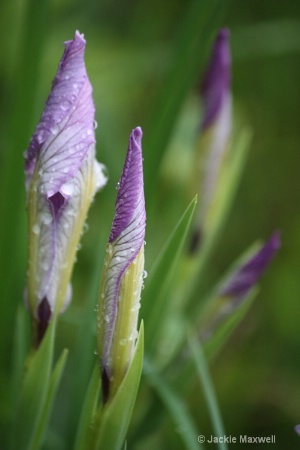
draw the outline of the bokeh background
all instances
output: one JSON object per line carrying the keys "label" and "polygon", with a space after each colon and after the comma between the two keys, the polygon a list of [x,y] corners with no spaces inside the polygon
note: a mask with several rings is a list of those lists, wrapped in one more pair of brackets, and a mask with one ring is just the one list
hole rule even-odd
{"label": "bokeh background", "polygon": [[[261,289],[249,312],[211,366],[212,374],[227,434],[269,435],[276,434],[276,444],[268,445],[274,449],[299,448],[300,440],[293,428],[300,420],[300,329],[299,325],[300,309],[300,187],[299,183],[300,149],[300,3],[293,0],[248,1],[233,0],[223,2],[212,35],[223,25],[231,30],[232,68],[232,86],[236,124],[245,123],[252,132],[250,151],[235,201],[203,281],[203,289],[221,276],[228,265],[258,238],[267,239],[274,229],[281,231],[282,247],[260,284]],[[116,184],[123,164],[129,133],[134,126],[141,125],[145,131],[144,162],[148,161],[147,130],[151,128],[151,112],[159,100],[182,32],[182,23],[193,2],[185,0],[127,0],[51,0],[45,1],[5,0],[0,3],[0,125],[1,268],[0,284],[4,293],[1,302],[1,392],[6,406],[6,384],[11,368],[12,339],[17,305],[21,304],[26,268],[26,234],[25,195],[23,185],[23,153],[39,118],[63,50],[62,42],[73,37],[76,28],[84,33],[87,41],[86,64],[93,87],[96,107],[98,159],[108,167],[109,184],[96,199],[89,216],[90,229],[84,236],[73,279],[75,296],[73,305],[61,321],[60,340],[72,347],[78,319],[93,265],[102,258],[113,215]],[[183,124],[186,111],[197,109],[197,84],[194,80],[175,114],[177,119],[160,157],[162,165],[148,178],[156,187],[156,195],[168,197],[168,192],[177,192],[181,201],[183,185],[188,178],[186,170],[190,156],[189,133],[197,132],[195,120],[191,120],[186,131]],[[176,199],[157,229],[152,219],[146,246],[149,265],[184,207]],[[190,408],[202,433],[208,436],[212,431],[203,396],[199,393],[190,395]],[[199,49],[199,81],[209,53],[209,45]],[[169,435],[171,448],[181,448],[174,429]],[[60,404],[58,424],[64,422],[65,411]],[[153,191],[145,187],[148,202]],[[1,416],[6,417],[7,407],[3,406]]]}

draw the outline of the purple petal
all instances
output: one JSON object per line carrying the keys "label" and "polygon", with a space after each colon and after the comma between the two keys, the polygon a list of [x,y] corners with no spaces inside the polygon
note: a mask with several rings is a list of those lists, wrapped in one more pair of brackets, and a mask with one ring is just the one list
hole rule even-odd
{"label": "purple petal", "polygon": [[[110,243],[116,239],[127,227],[130,223],[132,219],[138,203],[141,199],[141,194],[143,191],[143,178],[142,155],[141,145],[142,131],[140,127],[136,127],[131,133],[130,137],[128,150],[119,186],[116,202],[115,216],[113,222],[111,232],[109,238]],[[143,219],[145,222],[145,210]]]}
{"label": "purple petal", "polygon": [[137,256],[144,242],[145,232],[146,218],[144,198],[142,156],[141,142],[142,130],[138,127],[133,130],[130,136],[129,145],[124,167],[121,178],[116,203],[116,210],[109,239],[107,251],[111,254],[110,264],[107,268],[107,277],[105,291],[105,312],[106,320],[105,341],[103,355],[103,361],[104,365],[109,358],[109,354],[112,342],[117,313],[118,298],[121,280],[124,273],[129,266]]}
{"label": "purple petal", "polygon": [[209,65],[204,77],[202,85],[202,93],[204,105],[204,117],[201,126],[202,129],[210,126],[215,122],[223,106],[223,104],[230,91],[230,73],[231,61],[228,41],[229,37],[229,30],[225,29],[221,29],[218,34],[216,39],[214,45]]}
{"label": "purple petal", "polygon": [[221,291],[220,295],[223,296],[236,297],[240,298],[246,295],[249,291],[257,282],[273,258],[280,246],[280,238],[279,233],[274,233],[268,242],[262,246],[260,250],[246,263],[237,271]]}
{"label": "purple petal", "polygon": [[61,61],[48,98],[44,112],[33,136],[26,154],[26,160],[25,165],[28,185],[38,164],[38,169],[42,178],[40,189],[48,198],[59,192],[67,199],[69,198],[69,182],[77,173],[91,145],[95,143],[94,126],[94,106],[92,98],[92,89],[86,72],[84,60],[85,42],[83,36],[76,32],[73,40],[65,42],[65,51]]}
{"label": "purple petal", "polygon": [[296,433],[300,436],[300,424],[299,424],[294,427]]}

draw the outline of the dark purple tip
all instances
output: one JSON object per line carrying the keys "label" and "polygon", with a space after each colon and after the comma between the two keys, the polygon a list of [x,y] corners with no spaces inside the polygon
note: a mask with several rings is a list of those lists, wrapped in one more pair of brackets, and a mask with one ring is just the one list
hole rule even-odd
{"label": "dark purple tip", "polygon": [[36,344],[35,344],[37,349],[38,348],[41,342],[48,327],[49,322],[51,318],[52,314],[49,303],[46,297],[40,302],[40,303],[37,308],[37,329]]}
{"label": "dark purple tip", "polygon": [[[142,136],[142,131],[140,127],[133,129],[130,136],[128,149],[124,167],[121,177],[117,196],[115,214],[109,239],[110,243],[114,241],[128,226],[132,220],[139,201],[143,195],[143,171],[141,142]],[[143,213],[140,221],[145,221],[145,211],[143,207]]]}
{"label": "dark purple tip", "polygon": [[201,128],[206,128],[214,123],[222,108],[223,102],[230,91],[230,77],[231,61],[229,45],[229,29],[221,29],[218,34],[215,41],[212,52],[209,64],[203,79],[201,90],[204,106],[204,116],[202,121]]}
{"label": "dark purple tip", "polygon": [[273,258],[280,246],[280,236],[278,232],[276,232],[271,237],[267,243],[263,245],[257,253],[237,271],[222,289],[220,294],[221,296],[236,297],[240,298],[245,296],[257,282]]}

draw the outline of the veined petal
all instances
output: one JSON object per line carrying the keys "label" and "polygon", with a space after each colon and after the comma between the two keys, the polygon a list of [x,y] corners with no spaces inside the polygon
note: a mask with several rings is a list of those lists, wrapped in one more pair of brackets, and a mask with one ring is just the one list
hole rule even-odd
{"label": "veined petal", "polygon": [[238,270],[220,291],[221,296],[240,298],[244,297],[257,282],[273,258],[280,246],[280,238],[279,233],[274,233],[266,244],[264,244],[256,254]]}
{"label": "veined petal", "polygon": [[95,110],[92,97],[92,88],[87,75],[84,62],[85,39],[77,31],[73,40],[65,43],[65,51],[61,61],[48,98],[44,112],[33,136],[26,154],[25,168],[28,185],[36,169],[41,178],[39,189],[48,198],[59,192],[66,198],[70,196],[68,183],[77,173],[91,145],[95,143],[94,124],[94,116]]}
{"label": "veined petal", "polygon": [[[140,294],[141,290],[144,264],[144,251],[145,223],[146,219],[144,197],[141,141],[142,133],[141,128],[135,128],[130,135],[129,145],[124,167],[121,178],[116,203],[116,209],[108,244],[106,249],[107,253],[102,276],[98,314],[98,345],[101,356],[101,364],[104,375],[104,381],[111,378],[118,379],[123,376],[135,343]],[[124,346],[116,366],[115,364],[120,343]]]}

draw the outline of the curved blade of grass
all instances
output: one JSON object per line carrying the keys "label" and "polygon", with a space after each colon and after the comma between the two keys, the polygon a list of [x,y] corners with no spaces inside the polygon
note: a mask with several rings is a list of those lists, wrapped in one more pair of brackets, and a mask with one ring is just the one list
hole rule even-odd
{"label": "curved blade of grass", "polygon": [[257,294],[258,290],[257,288],[253,288],[250,292],[242,301],[236,308],[236,309],[223,319],[222,323],[213,331],[208,339],[203,344],[207,357],[211,358],[215,357],[217,353],[221,350],[226,343],[232,333],[242,320],[248,311],[254,300]]}
{"label": "curved blade of grass", "polygon": [[167,75],[161,91],[158,96],[157,104],[153,108],[153,112],[149,121],[149,126],[145,131],[145,139],[144,146],[151,157],[147,159],[147,164],[144,169],[144,176],[146,189],[145,194],[151,193],[151,198],[153,198],[153,193],[157,178],[153,175],[159,173],[158,169],[168,142],[170,138],[182,105],[190,88],[195,84],[199,77],[200,70],[208,45],[211,41],[224,11],[227,1],[217,0],[192,0],[190,3],[180,31],[170,66],[169,72]]}
{"label": "curved blade of grass", "polygon": [[184,402],[170,386],[164,378],[155,368],[149,360],[145,357],[144,366],[144,373],[148,382],[156,392],[168,411],[170,416],[178,429],[184,445],[187,450],[195,450],[204,449],[203,445],[198,442],[198,432],[193,420]]}
{"label": "curved blade of grass", "polygon": [[22,448],[22,450],[29,450],[31,447],[31,443],[38,429],[40,417],[43,412],[47,398],[50,382],[50,377],[53,358],[54,343],[56,324],[55,315],[51,322],[40,346],[37,351],[30,356],[27,364],[26,371],[21,389],[20,402],[13,430],[12,443],[12,449],[18,450]]}
{"label": "curved blade of grass", "polygon": [[143,298],[141,316],[146,318],[147,322],[146,337],[146,348],[149,353],[154,350],[159,338],[159,327],[164,325],[164,319],[169,307],[169,299],[168,294],[175,270],[178,264],[180,254],[188,232],[194,212],[197,200],[197,195],[189,205],[177,224],[173,232],[161,252],[153,268],[150,272],[149,277]]}
{"label": "curved blade of grass", "polygon": [[86,450],[100,450],[104,449],[115,450],[119,450],[123,447],[131,417],[137,394],[142,370],[143,360],[144,334],[143,323],[142,321],[140,328],[139,336],[136,347],[133,359],[126,375],[115,396],[112,400],[105,405],[96,418],[95,423],[95,430],[93,442]]}
{"label": "curved blade of grass", "polygon": [[89,435],[91,432],[91,421],[96,412],[100,388],[100,372],[98,364],[94,368],[86,394],[78,427],[75,443],[74,450],[84,450],[88,448],[87,446],[89,441]]}
{"label": "curved blade of grass", "polygon": [[[213,386],[203,352],[199,341],[195,335],[190,332],[188,336],[188,341],[189,345],[199,377],[200,381],[202,385],[212,423],[212,425],[214,432],[214,436],[220,437],[225,435],[223,424],[216,397]],[[221,450],[227,450],[227,443],[219,442],[217,447]]]}
{"label": "curved blade of grass", "polygon": [[39,419],[37,430],[35,434],[32,439],[32,443],[30,445],[30,450],[38,450],[41,448],[48,425],[50,416],[52,410],[53,404],[57,391],[60,381],[65,367],[68,351],[66,348],[62,353],[55,367],[51,376],[50,383],[46,399],[42,413]]}

